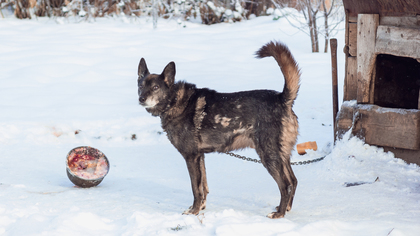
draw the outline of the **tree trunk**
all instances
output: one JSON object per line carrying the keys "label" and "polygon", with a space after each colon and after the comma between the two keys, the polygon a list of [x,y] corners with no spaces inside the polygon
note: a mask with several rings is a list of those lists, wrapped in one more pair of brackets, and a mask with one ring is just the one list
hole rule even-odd
{"label": "tree trunk", "polygon": [[313,23],[314,39],[315,47],[315,51],[312,52],[319,52],[319,46],[318,33],[316,21],[316,11],[314,15],[313,13]]}
{"label": "tree trunk", "polygon": [[328,17],[328,15],[326,11],[324,11],[324,19],[325,35],[325,44],[324,53],[327,53],[328,51],[329,34]]}
{"label": "tree trunk", "polygon": [[312,48],[312,52],[319,52],[318,39],[318,35],[316,23],[316,15],[318,11],[313,12],[312,9],[311,1],[306,1],[305,3],[308,16],[307,21],[308,19],[308,26],[310,33],[311,42]]}
{"label": "tree trunk", "polygon": [[324,15],[324,19],[325,37],[325,42],[324,53],[327,53],[328,51],[329,37],[330,39],[329,33],[329,29],[328,18],[332,11],[333,10],[334,0],[330,3],[331,5],[329,10],[327,9],[326,0],[322,0],[323,9]]}
{"label": "tree trunk", "polygon": [[308,3],[306,6],[306,8],[308,15],[307,22],[308,20],[308,26],[310,34],[311,43],[312,51],[313,53],[315,50],[315,46],[313,25],[313,21],[311,7]]}
{"label": "tree trunk", "polygon": [[153,25],[153,29],[156,29],[157,28],[158,16],[158,3],[157,1],[159,0],[153,0],[152,7],[152,11]]}

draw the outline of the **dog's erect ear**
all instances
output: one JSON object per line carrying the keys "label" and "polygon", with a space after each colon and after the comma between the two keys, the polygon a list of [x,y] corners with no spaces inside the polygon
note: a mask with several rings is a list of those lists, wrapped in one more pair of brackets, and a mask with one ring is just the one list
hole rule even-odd
{"label": "dog's erect ear", "polygon": [[175,64],[174,62],[170,62],[165,68],[162,73],[162,74],[164,77],[164,81],[169,87],[173,85],[174,83],[175,75],[176,71],[175,68]]}
{"label": "dog's erect ear", "polygon": [[144,58],[141,58],[138,68],[138,73],[139,79],[141,79],[150,74],[148,69]]}

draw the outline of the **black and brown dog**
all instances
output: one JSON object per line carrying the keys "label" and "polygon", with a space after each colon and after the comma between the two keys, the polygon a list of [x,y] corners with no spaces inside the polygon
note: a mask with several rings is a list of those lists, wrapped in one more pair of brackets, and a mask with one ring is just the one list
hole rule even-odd
{"label": "black and brown dog", "polygon": [[161,118],[162,127],[171,142],[185,159],[191,180],[194,201],[192,206],[183,213],[186,214],[197,214],[206,207],[206,197],[209,192],[204,161],[204,154],[212,152],[225,152],[250,147],[255,149],[265,167],[278,185],[281,195],[280,203],[275,212],[269,213],[268,218],[282,218],[291,208],[297,185],[297,180],[291,167],[290,156],[298,135],[298,121],[292,107],[297,96],[300,80],[300,72],[296,62],[286,45],[278,42],[270,42],[256,52],[258,59],[271,56],[275,58],[285,78],[285,85],[282,93],[271,90],[258,90],[229,93],[219,93],[213,90],[205,88],[198,88],[193,84],[180,81],[175,83],[175,63],[171,62],[166,66],[161,74],[150,74],[144,59],[140,60],[138,71],[138,86],[139,102],[150,113]]}

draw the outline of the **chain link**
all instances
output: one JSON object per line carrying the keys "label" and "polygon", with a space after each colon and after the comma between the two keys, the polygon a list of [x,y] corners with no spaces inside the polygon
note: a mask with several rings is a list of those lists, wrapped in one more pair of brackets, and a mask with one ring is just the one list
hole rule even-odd
{"label": "chain link", "polygon": [[230,152],[224,152],[229,155],[243,160],[252,162],[259,163],[261,164],[261,160],[257,160],[257,159],[250,158],[243,156]]}
{"label": "chain link", "polygon": [[[225,154],[230,155],[230,156],[238,158],[243,160],[261,164],[261,160],[259,160],[243,156],[230,152],[225,152]],[[318,162],[324,159],[326,157],[324,156],[316,159],[304,161],[295,162],[291,162],[291,165],[304,165],[313,163]]]}

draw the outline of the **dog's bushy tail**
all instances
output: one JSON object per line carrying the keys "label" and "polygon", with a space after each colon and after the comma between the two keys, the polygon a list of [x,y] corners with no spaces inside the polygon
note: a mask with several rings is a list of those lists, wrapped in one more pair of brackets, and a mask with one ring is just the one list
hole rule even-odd
{"label": "dog's bushy tail", "polygon": [[283,91],[283,95],[286,103],[288,107],[292,107],[297,95],[300,85],[300,70],[295,60],[287,46],[279,42],[272,42],[274,41],[268,43],[259,49],[256,53],[257,58],[262,58],[271,56],[274,57],[280,67],[285,79],[285,85]]}

